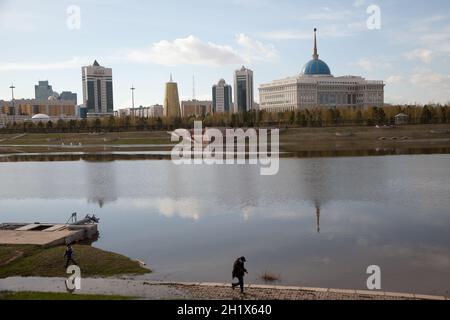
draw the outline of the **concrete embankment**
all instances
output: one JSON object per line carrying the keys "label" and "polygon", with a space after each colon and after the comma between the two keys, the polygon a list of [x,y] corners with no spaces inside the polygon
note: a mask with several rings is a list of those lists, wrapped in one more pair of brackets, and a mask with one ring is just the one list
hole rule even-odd
{"label": "concrete embankment", "polygon": [[[414,294],[398,293],[375,291],[343,290],[339,289],[274,286],[250,284],[246,286],[246,295],[242,296],[237,289],[232,291],[230,284],[222,283],[151,282],[142,280],[119,278],[108,278],[104,279],[90,278],[83,278],[82,287],[77,293],[82,294],[97,294],[130,296],[140,299],[231,299],[280,300],[445,300],[449,297]],[[0,279],[0,291],[24,291],[47,292],[66,292],[65,283],[65,278],[43,278],[33,277],[27,278],[13,277],[5,279]]]}

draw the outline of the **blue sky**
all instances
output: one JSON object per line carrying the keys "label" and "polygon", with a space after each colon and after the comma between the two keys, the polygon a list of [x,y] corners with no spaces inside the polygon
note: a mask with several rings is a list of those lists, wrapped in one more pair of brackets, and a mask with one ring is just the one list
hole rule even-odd
{"label": "blue sky", "polygon": [[[34,98],[34,86],[38,80],[49,80],[55,91],[71,90],[78,93],[81,103],[81,66],[92,63],[96,59],[103,65],[113,68],[115,109],[129,106],[131,99],[130,86],[135,85],[136,106],[162,103],[165,83],[171,72],[178,83],[181,98],[192,98],[192,78],[195,74],[196,98],[210,98],[212,85],[222,78],[232,84],[233,71],[244,65],[254,70],[255,88],[260,84],[299,73],[312,54],[312,29],[318,27],[320,58],[327,62],[335,76],[352,74],[386,82],[386,102],[399,103],[450,102],[450,2],[433,0],[425,1],[388,0],[384,1],[356,0],[326,1],[251,0],[205,1],[201,0],[183,1],[170,0],[160,1],[119,0],[69,1],[44,0],[38,1],[0,0],[0,99],[10,99],[9,85],[14,81],[16,98]],[[366,24],[369,14],[365,11],[373,3],[381,8],[381,30],[369,30]],[[66,24],[75,16],[67,12],[72,4],[80,9],[80,29],[70,29]]]}

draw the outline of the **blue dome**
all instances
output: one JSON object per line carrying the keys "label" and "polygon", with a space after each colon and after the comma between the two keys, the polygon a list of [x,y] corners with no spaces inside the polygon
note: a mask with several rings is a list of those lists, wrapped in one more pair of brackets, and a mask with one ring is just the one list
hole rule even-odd
{"label": "blue dome", "polygon": [[327,64],[323,61],[319,59],[312,59],[305,65],[302,71],[303,76],[304,75],[331,75],[331,72]]}

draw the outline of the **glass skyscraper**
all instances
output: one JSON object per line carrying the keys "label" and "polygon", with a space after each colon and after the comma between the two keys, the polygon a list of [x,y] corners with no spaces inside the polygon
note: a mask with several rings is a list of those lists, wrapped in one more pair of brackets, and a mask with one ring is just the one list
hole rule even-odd
{"label": "glass skyscraper", "polygon": [[113,102],[113,92],[112,73],[112,69],[100,66],[98,62],[94,61],[93,65],[82,67],[83,97],[83,101],[86,108],[88,116],[96,116],[113,115],[114,111]]}
{"label": "glass skyscraper", "polygon": [[253,87],[253,70],[248,69],[243,66],[240,70],[235,71],[234,80],[234,112],[239,112],[250,111],[253,107],[254,102]]}
{"label": "glass skyscraper", "polygon": [[213,113],[219,113],[228,112],[232,111],[232,87],[226,83],[224,79],[221,79],[218,84],[214,85],[212,89],[213,105]]}
{"label": "glass skyscraper", "polygon": [[51,97],[54,93],[54,92],[51,85],[50,86],[48,81],[39,81],[37,86],[36,84],[35,87],[35,99],[39,101],[47,101],[49,97]]}

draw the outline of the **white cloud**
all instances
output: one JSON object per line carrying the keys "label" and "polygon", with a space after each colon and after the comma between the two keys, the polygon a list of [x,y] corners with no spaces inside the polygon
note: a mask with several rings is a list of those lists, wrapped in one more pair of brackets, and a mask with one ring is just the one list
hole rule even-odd
{"label": "white cloud", "polygon": [[366,0],[355,0],[353,4],[354,7],[359,8],[365,5],[366,5]]}
{"label": "white cloud", "polygon": [[385,69],[389,67],[390,65],[389,63],[379,58],[375,59],[371,58],[360,58],[355,64],[366,71],[373,71],[377,69]]}
{"label": "white cloud", "polygon": [[[42,25],[43,22],[45,22],[45,18],[40,14],[29,12],[20,11],[16,10],[1,8],[0,13],[0,27],[3,32],[9,31],[14,32],[34,32],[39,29],[38,26]],[[1,0],[0,5],[1,7]]]}
{"label": "white cloud", "polygon": [[448,87],[450,83],[450,76],[446,76],[438,73],[436,73],[430,70],[425,69],[423,70],[418,70],[412,75],[411,80],[412,84],[424,87],[432,86],[436,88],[437,90],[437,85],[445,87]]}
{"label": "white cloud", "polygon": [[405,57],[409,60],[414,60],[418,59],[422,61],[423,62],[428,64],[432,62],[434,54],[432,53],[434,52],[428,49],[420,48],[421,49],[416,49],[412,51],[405,54]]}
{"label": "white cloud", "polygon": [[239,45],[246,49],[246,51],[244,54],[248,60],[252,60],[256,61],[261,60],[273,60],[278,58],[278,53],[273,45],[266,45],[245,35],[241,33],[236,36],[236,40]]}
{"label": "white cloud", "polygon": [[309,13],[305,15],[302,19],[310,20],[327,21],[348,20],[351,16],[352,15],[351,11],[346,10],[340,11],[334,10],[327,7],[323,8],[321,12]]}
{"label": "white cloud", "polygon": [[261,36],[268,39],[277,40],[301,40],[312,39],[312,33],[310,32],[299,31],[289,30],[281,30],[277,31],[270,31],[261,33]]}
{"label": "white cloud", "polygon": [[243,34],[239,34],[235,39],[242,50],[238,50],[226,45],[220,45],[210,42],[205,42],[192,35],[185,38],[176,39],[172,41],[163,40],[153,44],[150,48],[142,50],[133,50],[127,54],[127,59],[134,62],[147,62],[165,65],[173,66],[185,64],[197,65],[220,66],[235,64],[246,64],[258,61],[265,61],[270,60],[277,56],[275,49],[271,46],[267,46]]}
{"label": "white cloud", "polygon": [[357,63],[357,65],[367,71],[372,71],[373,69],[373,64],[370,59],[366,58],[361,58]]}
{"label": "white cloud", "polygon": [[393,95],[386,93],[385,94],[385,100],[387,103],[396,104],[404,104],[409,102],[406,98],[400,95]]}
{"label": "white cloud", "polygon": [[237,6],[248,7],[252,8],[259,7],[264,7],[268,6],[272,4],[272,1],[268,0],[233,0],[233,4]]}
{"label": "white cloud", "polygon": [[[435,72],[428,68],[416,68],[412,73],[407,76],[394,75],[388,78],[386,82],[389,84],[386,88],[386,101],[390,103],[408,103],[406,104],[417,103],[423,104],[430,103],[446,103],[449,101],[449,97],[448,93],[450,89],[450,76]],[[395,83],[399,84],[395,88],[391,85]]]}
{"label": "white cloud", "polygon": [[66,61],[48,63],[26,62],[22,62],[4,63],[0,64],[0,71],[21,71],[44,70],[58,70],[79,68],[83,65],[89,64],[88,59],[75,57],[71,59]]}
{"label": "white cloud", "polygon": [[[262,32],[260,35],[264,38],[274,40],[313,40],[313,30],[278,30],[276,31],[272,31]],[[361,28],[361,24],[355,23],[348,23],[346,27],[340,28],[336,26],[329,26],[325,28],[318,30],[320,39],[339,38],[345,37],[349,37],[355,35]]]}
{"label": "white cloud", "polygon": [[404,81],[404,77],[400,75],[391,75],[393,76],[389,76],[386,80],[386,83],[391,84],[399,83],[403,81]]}
{"label": "white cloud", "polygon": [[399,36],[402,40],[412,42],[436,53],[446,53],[450,52],[450,25],[447,20],[450,18],[449,14],[447,16],[439,14],[422,19],[418,19],[413,22],[407,33],[401,33]]}
{"label": "white cloud", "polygon": [[437,15],[430,16],[423,19],[423,22],[426,23],[431,23],[440,22],[445,20],[449,17],[441,14],[435,14]]}

